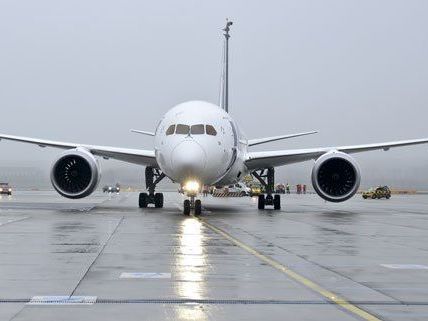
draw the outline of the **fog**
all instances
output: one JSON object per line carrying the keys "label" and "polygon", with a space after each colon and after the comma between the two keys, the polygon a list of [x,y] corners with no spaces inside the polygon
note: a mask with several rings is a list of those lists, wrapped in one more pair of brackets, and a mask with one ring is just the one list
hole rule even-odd
{"label": "fog", "polygon": [[[312,130],[318,130],[320,134],[258,146],[252,150],[264,150],[357,144],[427,137],[428,101],[428,1],[301,1],[136,1],[94,1],[0,0],[0,132],[11,134],[92,144],[149,149],[153,147],[152,138],[128,132],[130,128],[153,131],[166,110],[182,101],[198,99],[218,103],[222,41],[221,29],[227,16],[234,21],[231,32],[230,111],[248,137],[252,138]],[[386,184],[399,188],[428,189],[428,145],[356,154],[363,173],[362,186]],[[14,179],[12,173],[24,167],[30,181],[46,184],[49,179],[49,168],[58,150],[2,141],[0,145],[0,180]],[[109,180],[135,180],[135,171],[142,178],[143,168],[114,161],[101,160],[101,165]],[[312,161],[277,169],[278,181],[309,182]]]}

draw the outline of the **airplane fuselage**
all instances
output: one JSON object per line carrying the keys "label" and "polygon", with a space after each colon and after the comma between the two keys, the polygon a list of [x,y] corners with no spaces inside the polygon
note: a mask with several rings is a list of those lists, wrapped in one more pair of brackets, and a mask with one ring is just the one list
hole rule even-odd
{"label": "airplane fuselage", "polygon": [[192,180],[208,185],[224,185],[236,182],[248,172],[244,164],[245,157],[248,147],[247,140],[231,116],[218,106],[207,102],[199,101],[190,101],[175,106],[163,116],[155,132],[155,154],[158,165],[165,175],[175,182],[183,184],[187,181]]}

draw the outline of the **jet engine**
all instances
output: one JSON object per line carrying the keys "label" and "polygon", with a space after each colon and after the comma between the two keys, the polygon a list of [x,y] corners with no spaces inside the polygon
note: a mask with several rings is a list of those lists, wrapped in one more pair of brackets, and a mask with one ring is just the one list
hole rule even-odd
{"label": "jet engine", "polygon": [[61,154],[54,163],[51,172],[51,181],[53,186],[58,193],[65,197],[73,199],[77,199],[85,197],[91,194],[97,187],[100,177],[100,168],[97,160],[88,150],[81,148],[75,148],[77,149],[67,150]]}
{"label": "jet engine", "polygon": [[328,201],[335,202],[342,202],[352,197],[357,191],[359,187],[361,178],[359,166],[353,158],[347,154],[335,151],[333,152],[328,152],[317,159],[312,170],[312,183],[315,190],[319,196]]}

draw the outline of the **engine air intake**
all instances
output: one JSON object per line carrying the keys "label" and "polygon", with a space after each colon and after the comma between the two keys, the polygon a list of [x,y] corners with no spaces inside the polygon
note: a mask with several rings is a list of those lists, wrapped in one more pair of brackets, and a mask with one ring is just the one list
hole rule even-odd
{"label": "engine air intake", "polygon": [[338,152],[328,153],[320,157],[316,162],[312,172],[312,180],[315,191],[323,198],[326,200],[334,202],[341,202],[346,200],[353,196],[358,190],[360,182],[360,172],[357,164],[349,155]]}
{"label": "engine air intake", "polygon": [[61,195],[70,198],[81,198],[90,195],[98,184],[99,176],[99,171],[97,162],[93,156],[93,155],[85,151],[75,150],[73,151],[68,151],[59,157],[57,161],[54,163],[51,174],[51,180],[54,187]]}

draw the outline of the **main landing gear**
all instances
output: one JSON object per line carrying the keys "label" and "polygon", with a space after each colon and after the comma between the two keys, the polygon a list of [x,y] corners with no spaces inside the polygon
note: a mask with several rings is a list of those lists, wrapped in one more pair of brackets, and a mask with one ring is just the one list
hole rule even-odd
{"label": "main landing gear", "polygon": [[190,196],[190,200],[188,199],[185,200],[183,204],[183,214],[187,216],[189,216],[192,208],[194,210],[194,214],[195,216],[199,216],[201,214],[202,210],[201,200],[197,199],[195,201],[195,196]]}
{"label": "main landing gear", "polygon": [[149,193],[139,193],[139,208],[147,208],[149,204],[154,204],[156,208],[162,208],[164,201],[163,193],[155,193],[155,188],[158,183],[165,177],[165,174],[161,172],[158,168],[146,167],[145,172],[146,187]]}
{"label": "main landing gear", "polygon": [[272,195],[274,191],[274,168],[268,168],[267,170],[263,169],[258,172],[256,171],[252,172],[252,175],[257,178],[264,187],[267,195],[261,194],[258,198],[258,209],[263,210],[266,205],[273,206],[275,210],[281,210],[281,202],[280,195]]}

